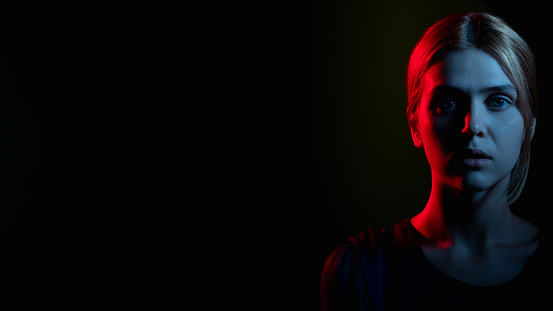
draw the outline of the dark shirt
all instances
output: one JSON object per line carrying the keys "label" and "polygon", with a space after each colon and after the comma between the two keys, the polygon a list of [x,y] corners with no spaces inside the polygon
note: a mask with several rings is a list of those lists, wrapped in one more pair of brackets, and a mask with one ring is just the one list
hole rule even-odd
{"label": "dark shirt", "polygon": [[323,269],[321,280],[321,294],[323,310],[494,310],[520,308],[527,310],[551,309],[553,294],[551,272],[553,263],[549,244],[540,237],[537,249],[528,260],[519,275],[510,281],[498,285],[483,287],[472,285],[458,280],[437,269],[425,256],[420,246],[422,237],[412,225],[408,218],[386,229],[368,229],[338,246],[328,258]]}

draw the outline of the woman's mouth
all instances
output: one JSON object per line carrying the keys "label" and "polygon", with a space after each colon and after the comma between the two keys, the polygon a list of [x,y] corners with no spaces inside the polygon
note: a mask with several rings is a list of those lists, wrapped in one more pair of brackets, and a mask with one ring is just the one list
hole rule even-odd
{"label": "woman's mouth", "polygon": [[479,149],[465,149],[454,156],[463,166],[470,168],[480,168],[484,166],[491,161],[492,157],[483,151]]}
{"label": "woman's mouth", "polygon": [[467,159],[463,159],[462,163],[467,166],[471,168],[478,168],[482,167],[490,161],[490,159],[486,158],[465,158]]}

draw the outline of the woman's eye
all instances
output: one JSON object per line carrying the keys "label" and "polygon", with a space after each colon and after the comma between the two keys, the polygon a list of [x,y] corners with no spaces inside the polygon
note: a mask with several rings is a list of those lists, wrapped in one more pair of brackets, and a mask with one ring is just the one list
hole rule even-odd
{"label": "woman's eye", "polygon": [[449,99],[445,99],[437,102],[435,106],[437,113],[444,113],[453,111],[456,107],[456,103],[455,100]]}
{"label": "woman's eye", "polygon": [[487,104],[489,108],[496,109],[502,109],[506,108],[510,105],[510,101],[508,99],[501,97],[495,97],[490,100],[489,100]]}

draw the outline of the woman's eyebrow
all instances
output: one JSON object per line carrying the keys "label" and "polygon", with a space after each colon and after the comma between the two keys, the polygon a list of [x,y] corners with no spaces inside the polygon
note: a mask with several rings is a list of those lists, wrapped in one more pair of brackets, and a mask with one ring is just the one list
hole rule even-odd
{"label": "woman's eyebrow", "polygon": [[504,85],[500,85],[487,87],[481,89],[480,92],[481,93],[486,93],[503,91],[516,92],[516,90],[513,85],[505,84]]}
{"label": "woman's eyebrow", "polygon": [[[450,85],[444,84],[440,84],[433,88],[430,94],[431,98],[436,95],[449,94],[460,94],[467,95],[471,93],[463,89]],[[487,93],[500,92],[502,91],[507,92],[516,92],[516,88],[512,85],[508,84],[498,85],[486,86],[478,90],[478,93],[483,94]]]}
{"label": "woman's eyebrow", "polygon": [[441,96],[454,95],[466,95],[468,94],[461,89],[450,85],[444,84],[440,84],[433,88],[430,93],[430,97]]}

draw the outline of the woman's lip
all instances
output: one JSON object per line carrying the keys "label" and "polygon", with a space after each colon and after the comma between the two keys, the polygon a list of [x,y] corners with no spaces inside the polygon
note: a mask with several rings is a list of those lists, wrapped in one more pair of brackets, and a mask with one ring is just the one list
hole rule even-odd
{"label": "woman's lip", "polygon": [[487,153],[480,149],[465,149],[458,152],[454,155],[455,159],[454,161],[461,164],[462,166],[470,168],[480,168],[487,164],[488,162],[492,160],[492,157],[487,154]]}
{"label": "woman's lip", "polygon": [[487,153],[480,149],[467,149],[462,152],[463,153],[464,153],[467,158],[486,158],[491,159],[491,158]]}
{"label": "woman's lip", "polygon": [[464,158],[462,161],[463,164],[469,167],[474,168],[479,168],[483,166],[489,162],[491,160],[488,158]]}
{"label": "woman's lip", "polygon": [[480,149],[466,149],[461,151],[456,155],[459,157],[463,159],[492,159],[492,157],[487,154],[487,153]]}

